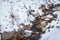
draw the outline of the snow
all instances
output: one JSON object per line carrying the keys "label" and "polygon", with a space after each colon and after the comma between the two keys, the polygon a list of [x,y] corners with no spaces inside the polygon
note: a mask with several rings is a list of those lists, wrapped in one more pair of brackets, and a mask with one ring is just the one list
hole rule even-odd
{"label": "snow", "polygon": [[[48,0],[5,0],[5,1],[4,0],[0,0],[0,24],[1,26],[0,27],[1,30],[0,32],[3,33],[5,30],[6,32],[13,31],[15,29],[17,32],[20,26],[21,29],[23,29],[23,26],[22,26],[21,25],[18,27],[17,25],[22,23],[26,25],[29,25],[29,24],[32,25],[32,23],[30,21],[34,21],[35,18],[31,15],[28,16],[29,13],[27,11],[30,10],[30,7],[32,10],[35,10],[35,12],[33,12],[33,14],[36,14],[36,13],[39,14],[40,16],[44,14],[40,9],[38,9],[43,4],[47,7],[47,3],[50,4],[50,3],[59,4],[60,3],[60,1],[58,0],[56,1],[56,0],[50,0],[50,2],[48,2]],[[56,12],[54,12],[53,14],[57,14],[57,19],[52,21],[51,23],[48,23],[48,25],[46,26],[46,29],[47,27],[52,26],[54,25],[54,28],[51,28],[46,30],[46,33],[42,35],[42,38],[40,40],[60,40],[59,36],[60,36],[60,29],[59,28],[56,28],[56,26],[59,26],[60,27],[60,21],[59,20],[60,20],[60,11],[56,11]],[[15,17],[13,20],[10,15],[11,15],[12,11]],[[49,18],[52,18],[52,16],[51,15],[45,16]],[[24,30],[26,31],[29,32],[29,35],[28,36],[30,35],[31,32],[30,30]],[[14,22],[14,25],[12,24],[12,21]],[[50,30],[50,32],[47,31]],[[46,1],[47,1],[47,2]],[[13,9],[12,9],[13,8]]]}
{"label": "snow", "polygon": [[[22,23],[26,25],[29,25],[29,24],[32,25],[32,23],[30,21],[34,21],[35,18],[31,15],[28,16],[28,12],[27,11],[30,10],[30,7],[31,7],[31,9],[32,9],[36,11],[34,12],[35,14],[38,13],[39,10],[37,9],[41,6],[40,4],[43,4],[40,2],[40,0],[0,0],[0,25],[3,25],[1,26],[1,29],[2,30],[1,33],[3,33],[5,31],[9,32],[9,31],[13,31],[14,29],[16,29],[16,32],[20,28],[17,26],[18,25]],[[13,12],[13,14],[15,17],[13,20],[10,15],[11,15],[11,13]],[[14,25],[12,24],[12,20],[14,22]],[[39,14],[42,15],[40,11]],[[41,1],[42,1],[42,0]]]}
{"label": "snow", "polygon": [[53,18],[53,16],[49,14],[50,15],[45,16],[48,18]]}
{"label": "snow", "polygon": [[60,40],[59,35],[60,37],[60,29],[55,29],[50,32],[46,32],[48,33],[44,34],[43,38],[40,39],[43,40]]}
{"label": "snow", "polygon": [[28,30],[23,31],[25,32],[25,36],[28,37],[31,35],[32,31]]}

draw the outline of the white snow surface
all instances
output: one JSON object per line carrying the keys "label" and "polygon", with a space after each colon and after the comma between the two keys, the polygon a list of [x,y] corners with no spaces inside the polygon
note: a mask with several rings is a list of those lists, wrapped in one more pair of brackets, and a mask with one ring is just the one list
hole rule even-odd
{"label": "white snow surface", "polygon": [[53,29],[55,30],[51,30],[50,32],[45,33],[41,39],[39,40],[60,40],[60,29]]}

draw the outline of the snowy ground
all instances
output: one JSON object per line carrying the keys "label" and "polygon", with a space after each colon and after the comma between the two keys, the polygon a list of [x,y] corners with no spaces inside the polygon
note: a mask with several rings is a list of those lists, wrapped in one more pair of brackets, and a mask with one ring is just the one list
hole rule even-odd
{"label": "snowy ground", "polygon": [[[22,23],[26,25],[30,25],[28,24],[32,25],[33,24],[29,22],[32,21],[34,21],[35,18],[31,15],[30,16],[28,12],[30,9],[35,10],[34,14],[39,13],[39,15],[40,15],[44,14],[40,11],[42,10],[37,9],[43,4],[46,4],[45,2],[43,3],[43,1],[41,0],[0,0],[0,22],[1,28],[1,32],[8,31],[6,32],[13,31],[15,28],[17,32],[18,27],[17,26],[17,25]],[[10,15],[12,14],[12,12],[15,17],[16,18],[12,19]],[[12,20],[14,22],[14,26],[12,23]],[[28,17],[28,15],[29,15],[29,16]]]}
{"label": "snowy ground", "polygon": [[[30,8],[28,7],[30,7],[35,10],[35,14],[36,13],[38,8],[39,8],[40,4],[39,0],[38,1],[36,0],[35,1],[33,0],[34,1],[28,0],[30,1],[26,0],[0,0],[0,21],[1,29],[2,31],[0,32],[7,31],[8,32],[13,30],[16,29],[16,32],[18,28],[17,25],[18,24],[24,23],[25,25],[32,24],[29,22],[34,20],[34,17],[30,15],[29,17],[28,15],[28,10],[30,10]],[[12,12],[14,14],[16,18],[14,19],[11,18],[10,15]],[[13,19],[15,25],[12,25],[11,23]]]}
{"label": "snowy ground", "polygon": [[[8,31],[13,31],[15,28],[17,32],[18,26],[17,28],[17,24],[25,23],[24,24],[26,25],[31,24],[30,21],[34,21],[34,17],[32,15],[28,16],[28,9],[29,11],[31,6],[31,9],[35,10],[34,14],[38,13],[39,11],[39,15],[40,15],[44,14],[40,11],[42,10],[37,9],[43,4],[45,4],[47,8],[46,0],[0,0],[0,29],[2,34],[4,31],[10,32]],[[57,12],[53,12],[55,13],[59,16],[57,17],[56,21],[53,21],[46,26],[46,28],[49,26],[53,26],[54,24],[54,28],[50,28],[50,32],[49,33],[47,28],[45,35],[44,33],[42,37],[40,40],[60,40],[59,35],[60,37],[60,20],[59,22],[60,18],[60,11],[55,11]],[[51,2],[50,3],[48,2],[48,4],[53,3],[56,4],[60,3],[60,1],[58,0],[51,0]],[[13,20],[10,15],[11,15],[12,12],[15,16],[15,18]],[[13,21],[15,25],[12,24],[12,20]],[[59,26],[59,28],[56,28],[56,26]],[[49,14],[49,16],[50,16],[50,15]],[[58,23],[58,24],[57,25],[57,23]],[[48,0],[47,0],[47,1],[48,1]]]}
{"label": "snowy ground", "polygon": [[60,40],[60,29],[55,29],[50,32],[45,33],[41,39],[39,40]]}

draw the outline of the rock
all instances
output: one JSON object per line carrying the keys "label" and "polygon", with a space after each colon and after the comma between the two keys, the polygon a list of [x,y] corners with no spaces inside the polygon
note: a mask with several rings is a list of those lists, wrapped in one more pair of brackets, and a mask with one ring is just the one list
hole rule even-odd
{"label": "rock", "polygon": [[47,16],[42,16],[41,18],[43,21],[46,17]]}
{"label": "rock", "polygon": [[27,30],[31,30],[31,27],[29,26],[25,26],[24,29]]}
{"label": "rock", "polygon": [[56,28],[60,28],[59,26],[56,26]]}
{"label": "rock", "polygon": [[46,28],[42,28],[42,33],[44,34],[46,32]]}
{"label": "rock", "polygon": [[10,33],[5,32],[3,33],[2,34],[2,39],[5,40],[9,39],[13,36],[13,32],[8,32]]}
{"label": "rock", "polygon": [[49,18],[45,18],[45,21],[49,21],[51,19]]}

